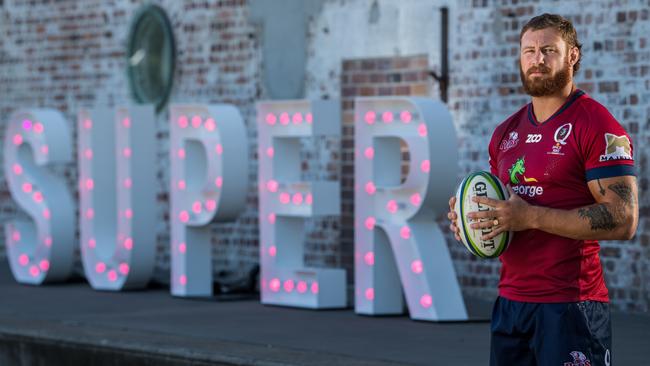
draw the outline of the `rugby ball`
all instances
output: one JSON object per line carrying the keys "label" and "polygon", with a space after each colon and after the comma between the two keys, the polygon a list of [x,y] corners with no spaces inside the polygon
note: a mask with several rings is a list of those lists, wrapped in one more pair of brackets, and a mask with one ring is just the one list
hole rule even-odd
{"label": "rugby ball", "polygon": [[499,200],[507,200],[509,197],[509,192],[499,179],[499,178],[488,172],[480,171],[469,174],[460,184],[456,193],[456,198],[455,211],[457,215],[457,225],[459,229],[459,235],[466,248],[474,255],[481,258],[496,258],[504,252],[512,239],[513,232],[504,232],[489,240],[482,240],[481,237],[491,232],[493,228],[477,229],[472,229],[470,225],[472,224],[467,216],[469,212],[473,212],[484,211],[493,209],[492,207],[473,202],[472,198],[478,196],[486,197]]}

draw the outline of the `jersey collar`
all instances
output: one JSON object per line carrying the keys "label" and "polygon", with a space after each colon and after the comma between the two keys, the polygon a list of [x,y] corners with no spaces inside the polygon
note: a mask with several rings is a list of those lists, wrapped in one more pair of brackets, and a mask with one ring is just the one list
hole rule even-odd
{"label": "jersey collar", "polygon": [[535,126],[540,126],[545,124],[549,122],[559,115],[568,108],[581,96],[585,94],[585,92],[577,88],[567,99],[560,109],[553,114],[550,118],[543,122],[538,122],[533,112],[532,102],[528,104],[527,112],[529,121]]}

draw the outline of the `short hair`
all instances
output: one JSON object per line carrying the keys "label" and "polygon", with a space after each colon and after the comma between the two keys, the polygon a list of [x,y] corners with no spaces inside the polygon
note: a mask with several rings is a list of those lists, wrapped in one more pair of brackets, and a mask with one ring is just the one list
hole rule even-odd
{"label": "short hair", "polygon": [[577,61],[573,66],[573,73],[575,74],[579,69],[582,56],[582,44],[579,43],[576,31],[571,21],[559,15],[555,14],[544,13],[544,14],[531,18],[523,27],[520,34],[520,43],[521,45],[521,40],[525,32],[529,30],[539,30],[548,28],[552,28],[558,31],[561,35],[562,39],[566,42],[569,47],[577,47],[579,51],[579,57]]}

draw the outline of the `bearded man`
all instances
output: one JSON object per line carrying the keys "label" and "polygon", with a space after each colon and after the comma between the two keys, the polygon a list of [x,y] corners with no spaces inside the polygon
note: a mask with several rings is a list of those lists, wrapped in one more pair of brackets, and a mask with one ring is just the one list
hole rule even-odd
{"label": "bearded man", "polygon": [[[491,327],[491,365],[611,365],[611,330],[609,300],[599,256],[599,240],[628,240],[633,237],[638,223],[637,186],[635,175],[632,142],[628,134],[606,108],[575,86],[573,79],[580,66],[581,48],[573,23],[559,15],[545,14],[533,18],[522,28],[520,36],[520,75],[525,92],[532,97],[530,102],[499,125],[494,132],[489,145],[490,170],[509,186],[510,198],[503,201],[476,197],[475,202],[490,206],[493,210],[468,213],[472,228],[492,229],[483,239],[489,239],[505,231],[516,232],[510,245],[500,258],[502,266],[498,288],[499,294],[494,306]],[[456,200],[452,197],[450,201],[450,227],[459,241],[457,215],[452,211]]]}

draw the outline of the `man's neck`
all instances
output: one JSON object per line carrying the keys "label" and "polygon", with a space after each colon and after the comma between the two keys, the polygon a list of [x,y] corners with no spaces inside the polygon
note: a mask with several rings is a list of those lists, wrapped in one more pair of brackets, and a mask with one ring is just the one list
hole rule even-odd
{"label": "man's neck", "polygon": [[574,83],[570,83],[556,93],[552,95],[540,97],[532,97],[533,112],[538,122],[544,122],[548,119],[565,103],[567,99],[575,89]]}

